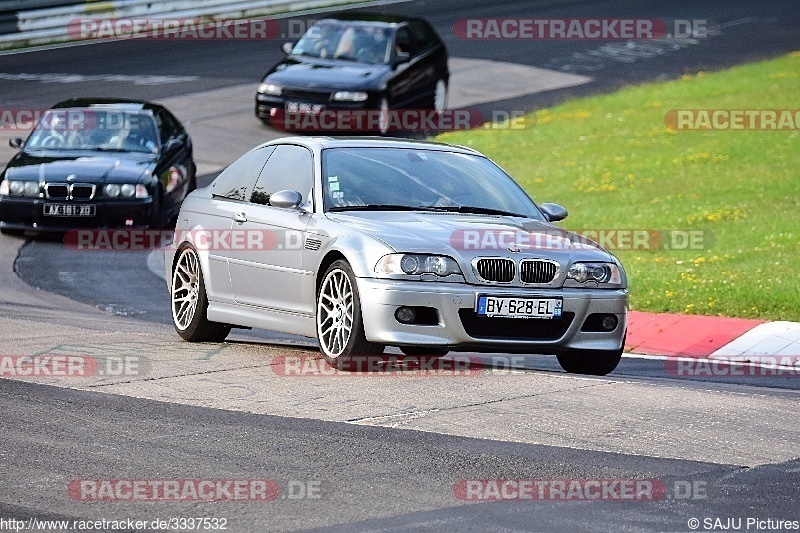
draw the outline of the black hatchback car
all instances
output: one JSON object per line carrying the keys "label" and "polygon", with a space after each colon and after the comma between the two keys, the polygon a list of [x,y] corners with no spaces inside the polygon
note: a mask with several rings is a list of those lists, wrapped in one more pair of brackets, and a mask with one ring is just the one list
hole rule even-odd
{"label": "black hatchback car", "polygon": [[419,18],[395,16],[351,13],[321,20],[312,25],[295,45],[284,43],[285,58],[266,73],[257,89],[255,111],[257,117],[279,128],[288,129],[286,116],[318,115],[332,112],[353,117],[364,110],[374,110],[380,119],[375,128],[354,128],[387,132],[389,125],[386,120],[390,110],[402,109],[443,111],[446,107],[449,76],[447,50],[441,39],[427,22]]}
{"label": "black hatchback car", "polygon": [[191,139],[178,119],[163,106],[145,101],[109,99],[72,99],[59,103],[44,113],[27,140],[12,138],[9,145],[20,150],[10,161],[0,176],[0,228],[5,232],[19,230],[64,231],[74,228],[160,228],[176,217],[185,196],[195,188],[195,167]]}

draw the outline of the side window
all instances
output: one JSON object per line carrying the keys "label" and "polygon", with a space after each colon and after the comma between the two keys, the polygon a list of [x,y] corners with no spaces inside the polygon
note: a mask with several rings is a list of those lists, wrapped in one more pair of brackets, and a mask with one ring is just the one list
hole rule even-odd
{"label": "side window", "polygon": [[403,27],[398,29],[395,36],[395,53],[407,53],[411,56],[414,52],[411,37],[407,27]]}
{"label": "side window", "polygon": [[282,190],[296,190],[303,196],[303,201],[308,201],[307,197],[313,185],[313,161],[311,152],[306,148],[295,145],[278,145],[261,172],[250,198],[251,202],[265,205],[269,205],[269,198],[271,194]]}
{"label": "side window", "polygon": [[410,22],[411,32],[421,52],[430,50],[436,47],[440,41],[432,29],[426,24],[425,22],[415,20]]}
{"label": "side window", "polygon": [[212,195],[239,201],[246,201],[248,189],[255,183],[268,158],[273,152],[276,147],[272,146],[253,150],[245,154],[228,166],[214,181],[211,186]]}

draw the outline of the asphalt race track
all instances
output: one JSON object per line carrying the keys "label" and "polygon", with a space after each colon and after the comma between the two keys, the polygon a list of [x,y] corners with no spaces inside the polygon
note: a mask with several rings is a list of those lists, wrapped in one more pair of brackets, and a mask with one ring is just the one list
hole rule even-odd
{"label": "asphalt race track", "polygon": [[[222,344],[187,344],[173,332],[158,257],[145,251],[88,252],[67,249],[58,238],[0,236],[0,355],[92,356],[99,366],[91,377],[0,379],[0,519],[81,520],[212,518],[227,520],[227,531],[325,530],[330,531],[679,531],[716,529],[767,530],[765,520],[799,520],[797,498],[800,482],[800,416],[797,377],[689,378],[670,375],[663,360],[627,357],[609,377],[591,378],[565,375],[552,357],[485,355],[469,375],[425,376],[403,371],[389,375],[291,376],[286,365],[294,358],[322,370],[313,340],[265,332],[238,331]],[[753,3],[742,1],[640,3],[617,0],[488,3],[417,1],[372,8],[421,15],[433,23],[446,42],[452,59],[451,106],[476,108],[486,117],[543,107],[568,98],[784,54],[797,49],[800,23],[796,2]],[[252,146],[280,135],[254,119],[251,102],[260,76],[281,54],[278,41],[123,41],[0,54],[0,108],[45,108],[62,99],[79,95],[132,97],[160,100],[185,121],[194,139],[202,187],[225,165]],[[704,19],[713,30],[707,36],[651,43],[581,41],[467,40],[454,35],[457,19],[503,17]],[[243,480],[266,480],[278,490],[266,501],[138,501],[134,498],[87,502],[71,488],[90,480]],[[656,488],[654,497],[631,501],[576,501],[558,497],[520,501],[466,501],[462,488],[470,481],[537,480],[544,483],[645,480]],[[12,156],[5,139],[23,133],[0,129],[0,163]]]}

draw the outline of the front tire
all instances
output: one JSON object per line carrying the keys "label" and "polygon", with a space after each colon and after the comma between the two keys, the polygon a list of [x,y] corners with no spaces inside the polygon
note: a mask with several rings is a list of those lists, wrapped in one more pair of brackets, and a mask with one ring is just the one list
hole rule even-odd
{"label": "front tire", "polygon": [[389,133],[390,113],[390,109],[387,98],[385,96],[380,99],[378,106],[378,129],[381,136],[385,136]]}
{"label": "front tire", "polygon": [[566,353],[557,355],[560,366],[568,373],[603,376],[608,374],[614,370],[620,362],[623,349],[609,351],[599,350],[572,350]]}
{"label": "front tire", "polygon": [[439,115],[447,109],[448,99],[448,93],[447,82],[443,79],[441,79],[436,82],[433,98],[432,107]]}
{"label": "front tire", "polygon": [[195,249],[187,245],[180,251],[173,273],[171,297],[171,305],[173,324],[178,335],[185,340],[192,342],[223,342],[232,328],[228,325],[209,321],[206,316],[208,304],[199,257]]}
{"label": "front tire", "polygon": [[318,291],[316,311],[316,328],[320,349],[326,361],[332,366],[341,370],[353,370],[358,368],[359,359],[363,360],[382,353],[384,347],[366,340],[360,305],[360,299],[354,273],[348,263],[343,260],[337,260],[330,265],[324,275]]}

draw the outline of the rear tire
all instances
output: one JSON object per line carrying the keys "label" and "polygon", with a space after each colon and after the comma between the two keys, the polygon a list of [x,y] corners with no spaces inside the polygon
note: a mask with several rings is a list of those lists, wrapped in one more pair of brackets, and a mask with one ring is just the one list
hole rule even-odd
{"label": "rear tire", "polygon": [[343,260],[337,260],[330,265],[324,275],[317,294],[316,319],[317,336],[321,352],[327,363],[340,370],[364,370],[370,367],[368,359],[382,354],[384,346],[366,340],[360,305],[360,299],[354,273],[348,263]]}
{"label": "rear tire", "polygon": [[185,340],[192,342],[223,342],[232,329],[229,325],[208,321],[207,314],[208,302],[203,279],[202,270],[197,252],[189,245],[179,251],[173,274],[171,297],[171,305],[173,324],[178,335]]}
{"label": "rear tire", "polygon": [[599,350],[574,350],[557,356],[560,365],[568,373],[602,376],[608,374],[614,370],[620,362],[623,349],[609,351]]}

